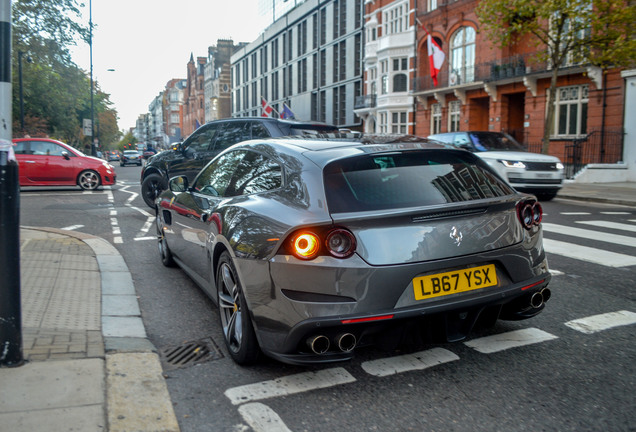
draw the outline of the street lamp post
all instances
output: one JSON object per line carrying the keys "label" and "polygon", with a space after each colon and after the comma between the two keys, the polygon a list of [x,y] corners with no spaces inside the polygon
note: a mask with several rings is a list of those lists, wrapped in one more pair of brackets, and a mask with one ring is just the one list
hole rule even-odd
{"label": "street lamp post", "polygon": [[92,39],[93,30],[92,15],[92,0],[89,0],[89,40],[90,62],[90,88],[91,110],[91,155],[96,157],[97,153],[94,138],[94,93],[93,70],[93,62]]}

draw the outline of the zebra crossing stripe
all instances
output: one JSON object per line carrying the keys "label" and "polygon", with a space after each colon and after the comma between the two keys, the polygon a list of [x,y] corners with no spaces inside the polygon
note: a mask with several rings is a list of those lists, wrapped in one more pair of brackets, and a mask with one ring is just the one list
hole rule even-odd
{"label": "zebra crossing stripe", "polygon": [[254,432],[292,432],[284,423],[278,414],[266,405],[259,403],[249,403],[239,407],[238,411]]}
{"label": "zebra crossing stripe", "polygon": [[565,323],[566,326],[585,334],[591,334],[608,329],[620,326],[632,325],[636,323],[636,313],[624,310],[622,311],[614,312],[596,315],[584,318],[573,320]]}
{"label": "zebra crossing stripe", "polygon": [[225,391],[225,394],[230,400],[232,404],[237,405],[247,402],[288,395],[354,382],[357,380],[348,372],[343,368],[339,367],[312,372],[301,373],[294,375],[287,376],[273,380],[231,388]]}
{"label": "zebra crossing stripe", "polygon": [[625,231],[636,232],[636,225],[632,225],[626,224],[607,221],[576,221],[576,223],[595,226],[599,227]]}
{"label": "zebra crossing stripe", "polygon": [[543,231],[578,237],[615,244],[633,247],[636,247],[636,237],[631,237],[596,231],[548,223],[542,223]]}
{"label": "zebra crossing stripe", "polygon": [[458,356],[450,351],[440,348],[433,349],[411,354],[380,359],[371,361],[363,362],[361,366],[368,374],[380,377],[383,377],[400,373],[417,370],[421,370],[452,361],[459,360]]}
{"label": "zebra crossing stripe", "polygon": [[547,341],[559,338],[558,337],[544,331],[534,328],[529,328],[518,330],[490,336],[476,339],[464,342],[465,345],[485,354],[493,353],[513,348]]}
{"label": "zebra crossing stripe", "polygon": [[543,241],[544,248],[546,252],[584,261],[610,267],[623,267],[636,265],[636,257],[617,253],[560,241],[544,238]]}

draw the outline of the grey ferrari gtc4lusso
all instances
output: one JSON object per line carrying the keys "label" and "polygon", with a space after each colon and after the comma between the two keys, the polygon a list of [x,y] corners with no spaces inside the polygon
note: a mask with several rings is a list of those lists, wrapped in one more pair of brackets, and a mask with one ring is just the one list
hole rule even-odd
{"label": "grey ferrari gtc4lusso", "polygon": [[534,196],[516,192],[481,159],[469,152],[410,136],[371,136],[355,140],[319,139],[261,139],[236,144],[215,157],[190,183],[186,176],[173,177],[167,191],[157,198],[157,229],[162,262],[167,265],[177,264],[217,303],[226,345],[232,358],[239,364],[252,364],[261,353],[291,364],[331,362],[350,359],[356,347],[369,344],[384,345],[417,335],[434,335],[434,340],[455,341],[464,339],[478,320],[492,324],[498,319],[525,319],[539,314],[550,295],[548,265],[542,244],[541,207]]}

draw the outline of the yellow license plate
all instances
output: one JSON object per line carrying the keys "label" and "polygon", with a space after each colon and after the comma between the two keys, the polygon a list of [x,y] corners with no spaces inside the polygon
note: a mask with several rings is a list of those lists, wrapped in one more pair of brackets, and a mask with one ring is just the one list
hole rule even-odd
{"label": "yellow license plate", "polygon": [[421,300],[463,292],[498,285],[497,277],[494,264],[488,265],[425,276],[413,278],[413,282],[414,292],[416,300]]}

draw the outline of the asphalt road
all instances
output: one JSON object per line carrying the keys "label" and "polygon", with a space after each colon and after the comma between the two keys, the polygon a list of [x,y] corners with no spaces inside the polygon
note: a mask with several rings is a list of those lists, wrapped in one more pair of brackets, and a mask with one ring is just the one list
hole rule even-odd
{"label": "asphalt road", "polygon": [[467,342],[437,345],[416,344],[393,351],[361,348],[353,361],[325,366],[295,367],[264,359],[261,364],[247,368],[236,366],[226,354],[215,307],[179,269],[162,267],[154,237],[153,215],[139,195],[139,167],[117,167],[118,185],[89,194],[73,188],[25,190],[21,191],[21,225],[65,228],[97,235],[114,244],[125,259],[132,273],[148,336],[160,352],[192,342],[210,349],[212,353],[200,364],[173,365],[165,363],[165,377],[182,431],[522,431],[624,431],[636,429],[635,399],[636,362],[635,325],[630,323],[636,310],[636,208],[557,200],[544,204],[544,233],[550,266],[554,273],[551,285],[553,296],[543,313],[533,319],[516,322],[499,321],[494,328],[475,331]]}

